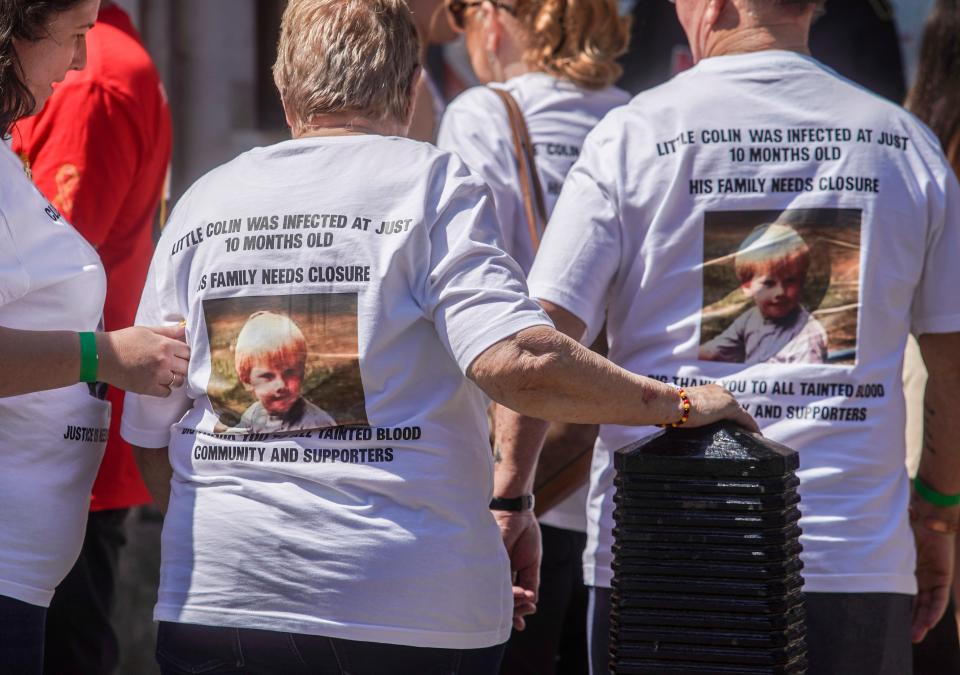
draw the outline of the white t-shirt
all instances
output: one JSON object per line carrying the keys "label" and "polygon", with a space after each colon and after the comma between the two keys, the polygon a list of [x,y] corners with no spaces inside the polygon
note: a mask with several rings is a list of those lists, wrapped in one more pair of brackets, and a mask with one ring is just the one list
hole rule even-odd
{"label": "white t-shirt", "polygon": [[[492,469],[483,393],[463,375],[473,360],[491,345],[523,329],[551,323],[527,294],[522,272],[498,245],[496,218],[487,188],[455,156],[407,139],[360,135],[295,140],[252,150],[205,176],[183,197],[158,243],[137,323],[175,323],[185,318],[192,355],[186,386],[166,401],[127,395],[122,424],[123,437],[139,447],[168,447],[173,470],[172,495],[163,530],[161,583],[155,617],[160,620],[308,633],[347,639],[440,648],[480,648],[506,641],[511,627],[512,599],[508,560],[488,505],[492,494]],[[304,400],[323,410],[339,426],[280,434],[244,433],[237,423],[254,399],[275,415]]]}
{"label": "white t-shirt", "polygon": [[[73,386],[0,399],[0,452],[4,459],[4,469],[0,474],[0,594],[34,605],[48,606],[55,588],[76,561],[83,541],[91,489],[104,451],[110,419],[110,404],[91,394],[91,387],[81,383]],[[25,174],[22,163],[4,141],[0,143],[0,326],[13,329],[95,331],[100,323],[106,288],[105,275],[97,253],[38,191]]]}
{"label": "white t-shirt", "polygon": [[[960,331],[960,221],[960,190],[933,134],[907,112],[849,83],[812,59],[789,52],[768,52],[711,58],[608,115],[587,140],[581,160],[570,173],[530,277],[531,295],[560,305],[594,326],[606,310],[611,359],[629,370],[686,386],[720,379],[745,402],[767,436],[799,451],[806,591],[915,593],[914,549],[907,517],[908,480],[904,465],[904,413],[900,374],[906,335]],[[811,312],[828,336],[828,363],[727,363],[698,361],[700,347],[721,332],[753,302],[771,316],[784,316],[800,305]],[[604,426],[594,455],[585,574],[588,585],[609,586],[611,578],[613,451],[649,434],[652,429]],[[798,234],[759,257],[743,254],[744,244],[774,223],[791,227]],[[750,263],[782,287],[779,295],[744,297]]]}
{"label": "white t-shirt", "polygon": [[[481,175],[492,190],[506,249],[526,273],[533,263],[534,252],[524,208],[514,146],[506,110],[502,101],[488,86],[470,88],[449,104],[441,123],[437,143],[442,149],[455,152],[475,171]],[[524,116],[533,145],[547,213],[552,213],[567,174],[578,158],[584,138],[611,109],[625,104],[631,99],[627,92],[614,87],[597,90],[588,90],[545,73],[531,72],[491,86],[505,90],[513,96]]]}
{"label": "white t-shirt", "polygon": [[[533,262],[534,250],[525,214],[513,140],[505,107],[501,99],[486,87],[470,88],[452,102],[444,115],[438,135],[438,147],[456,153],[485,180],[492,190],[507,252],[528,272]],[[614,87],[592,91],[545,73],[533,72],[491,86],[503,89],[512,95],[523,113],[532,140],[547,213],[552,212],[567,174],[579,156],[584,138],[611,109],[626,104],[630,98],[629,93]],[[582,532],[586,530],[585,502],[587,490],[585,486],[539,518],[543,524]]]}

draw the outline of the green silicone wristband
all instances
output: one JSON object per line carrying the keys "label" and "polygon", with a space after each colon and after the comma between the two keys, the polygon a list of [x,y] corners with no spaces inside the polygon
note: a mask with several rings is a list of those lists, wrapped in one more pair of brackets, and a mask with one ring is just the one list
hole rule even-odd
{"label": "green silicone wristband", "polygon": [[79,332],[81,359],[79,381],[88,383],[97,381],[99,357],[97,351],[95,334],[92,332]]}
{"label": "green silicone wristband", "polygon": [[935,506],[947,508],[960,505],[960,494],[950,495],[943,494],[935,490],[925,483],[917,476],[913,482],[916,493],[927,502]]}

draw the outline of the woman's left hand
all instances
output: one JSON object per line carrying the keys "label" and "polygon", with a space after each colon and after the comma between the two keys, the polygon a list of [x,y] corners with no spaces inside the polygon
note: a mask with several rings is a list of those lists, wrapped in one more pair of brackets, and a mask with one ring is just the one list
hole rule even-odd
{"label": "woman's left hand", "polygon": [[125,391],[161,397],[169,396],[172,388],[183,383],[187,373],[190,350],[184,341],[185,333],[183,326],[142,327],[137,326],[109,332],[97,333],[97,344],[100,366],[100,379]]}

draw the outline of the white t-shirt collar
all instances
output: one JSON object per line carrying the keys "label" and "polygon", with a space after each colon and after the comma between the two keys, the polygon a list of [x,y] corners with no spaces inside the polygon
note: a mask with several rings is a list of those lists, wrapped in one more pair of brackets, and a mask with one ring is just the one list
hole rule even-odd
{"label": "white t-shirt collar", "polygon": [[335,145],[351,143],[364,143],[372,140],[386,138],[383,135],[365,133],[363,134],[351,134],[320,136],[307,136],[289,139],[267,146],[254,147],[250,152],[254,154],[272,153],[325,145]]}
{"label": "white t-shirt collar", "polygon": [[821,63],[811,56],[794,51],[770,49],[753,52],[712,56],[701,60],[692,70],[704,72],[722,72],[732,70],[740,70],[748,67],[752,69],[767,69],[804,68],[812,67],[825,68]]}

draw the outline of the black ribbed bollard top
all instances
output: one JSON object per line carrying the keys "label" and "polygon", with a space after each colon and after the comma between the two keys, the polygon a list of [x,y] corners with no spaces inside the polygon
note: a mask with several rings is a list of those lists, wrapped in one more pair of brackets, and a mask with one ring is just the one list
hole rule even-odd
{"label": "black ribbed bollard top", "polygon": [[792,450],[727,422],[696,429],[667,429],[616,452],[613,604],[611,620],[611,671],[619,675],[684,673],[709,675],[798,674],[806,673],[799,534],[798,455]]}

